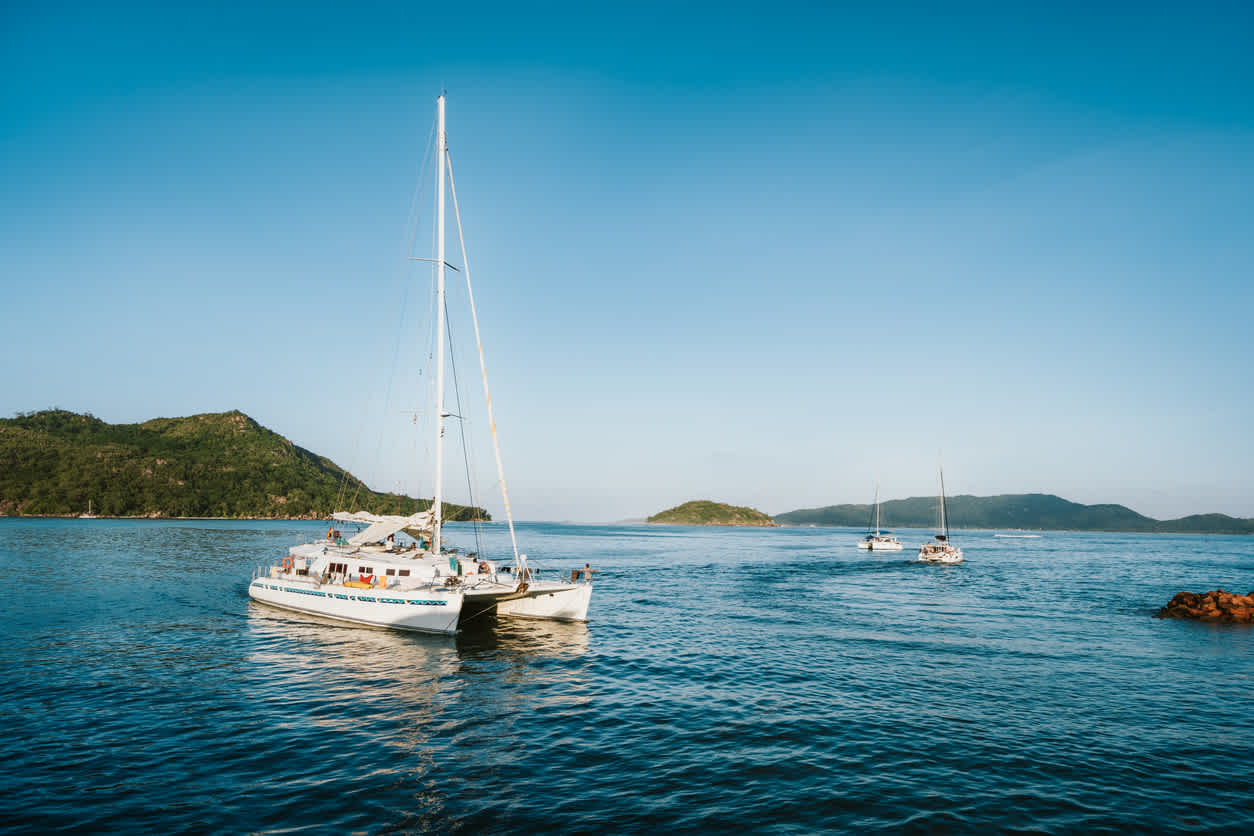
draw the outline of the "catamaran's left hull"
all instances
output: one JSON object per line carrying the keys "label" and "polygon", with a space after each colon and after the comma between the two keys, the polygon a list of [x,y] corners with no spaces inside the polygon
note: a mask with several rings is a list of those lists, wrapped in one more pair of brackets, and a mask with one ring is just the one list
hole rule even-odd
{"label": "catamaran's left hull", "polygon": [[356,624],[428,633],[451,635],[457,632],[464,597],[462,592],[433,589],[414,590],[356,589],[348,587],[323,587],[281,579],[259,578],[253,580],[248,588],[251,599],[281,608]]}

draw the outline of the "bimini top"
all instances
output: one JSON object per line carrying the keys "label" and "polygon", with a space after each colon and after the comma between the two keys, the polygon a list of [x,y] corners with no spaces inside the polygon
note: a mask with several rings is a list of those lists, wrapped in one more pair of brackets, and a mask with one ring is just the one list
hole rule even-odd
{"label": "bimini top", "polygon": [[390,515],[384,516],[361,512],[352,513],[344,512],[335,512],[331,517],[338,521],[370,524],[366,528],[349,539],[350,544],[358,546],[368,543],[382,541],[388,537],[406,528],[427,529],[431,527],[432,515],[429,510],[409,516]]}

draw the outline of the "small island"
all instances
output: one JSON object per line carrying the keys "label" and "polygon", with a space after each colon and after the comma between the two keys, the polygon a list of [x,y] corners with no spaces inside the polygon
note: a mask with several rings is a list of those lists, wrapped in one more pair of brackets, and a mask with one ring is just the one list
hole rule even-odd
{"label": "small island", "polygon": [[773,527],[777,525],[771,517],[755,509],[725,504],[707,500],[690,501],[648,517],[647,522],[651,524],[729,526]]}

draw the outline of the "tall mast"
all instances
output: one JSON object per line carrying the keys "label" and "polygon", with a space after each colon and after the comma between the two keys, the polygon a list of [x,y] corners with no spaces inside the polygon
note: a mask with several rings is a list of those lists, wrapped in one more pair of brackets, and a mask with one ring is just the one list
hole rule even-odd
{"label": "tall mast", "polygon": [[875,532],[877,536],[880,534],[880,524],[879,493],[879,484],[878,481],[876,485],[875,504]]}
{"label": "tall mast", "polygon": [[445,296],[445,163],[447,152],[447,141],[445,125],[445,98],[442,94],[437,101],[437,188],[436,192],[437,206],[437,302],[436,307],[437,337],[436,425],[435,474],[433,509],[432,553],[438,556],[441,550],[443,457],[444,422],[445,416],[444,404]]}
{"label": "tall mast", "polygon": [[943,478],[943,469],[938,462],[938,466],[940,477],[940,488],[941,526],[945,541],[948,542],[948,536],[945,507],[945,496]]}

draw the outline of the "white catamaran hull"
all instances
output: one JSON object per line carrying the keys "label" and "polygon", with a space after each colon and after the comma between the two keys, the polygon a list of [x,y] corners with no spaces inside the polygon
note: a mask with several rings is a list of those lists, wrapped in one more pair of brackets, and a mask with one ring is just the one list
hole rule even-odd
{"label": "white catamaran hull", "polygon": [[460,590],[448,591],[441,589],[402,590],[386,589],[358,589],[336,585],[320,585],[305,581],[265,577],[254,579],[249,586],[249,595],[254,600],[282,608],[351,623],[403,630],[451,635],[457,631],[464,595]]}
{"label": "white catamaran hull", "polygon": [[901,551],[905,547],[899,542],[891,542],[871,541],[863,540],[856,545],[860,549],[876,551]]}
{"label": "white catamaran hull", "polygon": [[517,617],[580,622],[586,621],[592,589],[591,584],[563,584],[548,588],[542,587],[530,590],[528,597],[497,602],[496,607],[498,615]]}

